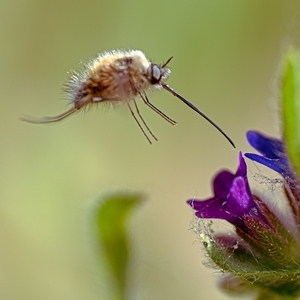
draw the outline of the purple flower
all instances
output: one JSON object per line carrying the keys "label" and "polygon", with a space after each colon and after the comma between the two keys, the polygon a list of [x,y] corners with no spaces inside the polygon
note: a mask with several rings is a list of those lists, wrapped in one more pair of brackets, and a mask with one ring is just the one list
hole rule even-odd
{"label": "purple flower", "polygon": [[[222,219],[228,221],[234,226],[235,232],[218,232],[213,226],[213,222],[192,222],[193,227],[215,267],[219,267],[227,276],[221,281],[221,287],[235,295],[238,288],[243,287],[238,292],[249,294],[251,290],[257,292],[256,299],[300,299],[300,178],[299,173],[293,170],[300,166],[296,156],[300,150],[296,139],[299,132],[298,124],[300,119],[297,110],[299,100],[300,52],[293,49],[288,52],[283,64],[283,75],[281,79],[281,91],[280,95],[283,114],[283,139],[272,138],[256,131],[248,131],[247,136],[248,143],[259,153],[246,153],[246,157],[273,170],[282,176],[282,189],[273,189],[272,193],[264,192],[259,196],[251,191],[248,182],[246,164],[241,154],[239,154],[239,165],[235,174],[224,170],[218,173],[213,182],[214,196],[205,200],[187,200],[188,204],[194,209],[197,217],[203,219]],[[277,203],[280,198],[286,201],[287,209]],[[289,153],[293,155],[290,160]]]}
{"label": "purple flower", "polygon": [[257,215],[258,208],[251,193],[247,177],[247,167],[241,152],[239,155],[239,165],[236,173],[234,174],[225,170],[220,172],[215,178],[213,182],[214,197],[204,200],[195,200],[193,199],[186,201],[192,208],[196,210],[196,216],[200,218],[208,218],[223,219],[237,226],[245,229],[243,217],[250,213]]}
{"label": "purple flower", "polygon": [[284,143],[278,139],[274,138],[268,137],[256,131],[247,131],[247,139],[250,145],[258,151],[261,155],[250,153],[246,153],[245,156],[250,159],[254,161],[264,165],[273,170],[277,172],[286,178],[292,178],[295,176],[293,170],[290,169],[288,158],[285,149]]}
{"label": "purple flower", "polygon": [[[235,233],[218,234],[208,226],[196,223],[195,227],[200,234],[200,239],[212,261],[225,272],[229,273],[241,279],[245,284],[250,283],[249,289],[255,286],[271,293],[291,296],[290,290],[298,297],[300,293],[300,281],[295,274],[295,270],[300,273],[300,246],[297,239],[293,236],[290,229],[285,227],[278,217],[268,207],[261,198],[251,192],[247,177],[247,169],[245,161],[240,152],[239,157],[239,165],[235,174],[225,170],[218,173],[213,182],[214,197],[204,200],[191,199],[186,202],[196,211],[195,215],[202,219],[223,219],[234,225]],[[269,148],[261,151],[270,155]]]}

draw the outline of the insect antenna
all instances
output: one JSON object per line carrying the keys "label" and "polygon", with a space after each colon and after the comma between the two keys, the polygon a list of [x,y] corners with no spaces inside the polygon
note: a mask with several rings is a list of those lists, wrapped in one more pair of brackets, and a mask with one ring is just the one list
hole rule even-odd
{"label": "insect antenna", "polygon": [[[168,85],[161,81],[160,84],[164,89],[168,91],[176,97],[182,101],[191,108],[199,114],[205,119],[219,131],[229,142],[235,149],[236,147],[235,145],[229,136],[215,123],[208,117],[195,106],[179,94],[173,89]],[[171,60],[169,59],[167,63]]]}
{"label": "insect antenna", "polygon": [[173,59],[173,56],[171,56],[167,61],[167,62],[162,65],[161,68],[163,68],[167,66],[169,62]]}
{"label": "insect antenna", "polygon": [[19,118],[23,121],[36,124],[43,124],[56,122],[60,121],[74,113],[78,111],[78,109],[74,107],[65,112],[56,116],[54,116],[38,118],[26,115],[23,115],[23,116]]}

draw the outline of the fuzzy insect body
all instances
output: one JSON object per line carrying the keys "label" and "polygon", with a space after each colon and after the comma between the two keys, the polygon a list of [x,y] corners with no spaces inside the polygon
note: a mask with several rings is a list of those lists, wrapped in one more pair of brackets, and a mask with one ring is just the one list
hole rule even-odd
{"label": "fuzzy insect body", "polygon": [[[101,54],[96,58],[86,64],[82,71],[74,72],[71,77],[69,82],[66,83],[65,88],[71,100],[77,109],[89,104],[101,102],[127,101],[128,102],[135,98],[139,93],[148,89],[152,84],[151,64],[146,58],[144,54],[140,51],[132,50],[134,51],[114,51]],[[169,69],[161,69],[161,76],[165,80],[170,73]]]}
{"label": "fuzzy insect body", "polygon": [[49,117],[36,118],[29,116],[24,116],[20,119],[24,121],[38,124],[51,123],[59,121],[86,107],[103,102],[114,104],[119,102],[126,103],[133,117],[150,144],[152,143],[146,131],[157,141],[156,137],[149,128],[140,113],[135,99],[138,96],[143,100],[145,104],[157,113],[167,121],[173,125],[178,124],[162,112],[149,101],[145,91],[151,88],[164,88],[186,104],[198,113],[208,121],[224,135],[231,144],[235,147],[231,139],[227,136],[223,130],[191,103],[166,84],[164,82],[172,72],[166,66],[172,58],[172,57],[164,64],[160,66],[151,62],[145,57],[144,53],[138,50],[131,50],[127,51],[119,50],[115,50],[110,52],[104,52],[84,65],[81,70],[72,72],[70,79],[64,86],[64,88],[72,105],[70,109],[60,115]]}

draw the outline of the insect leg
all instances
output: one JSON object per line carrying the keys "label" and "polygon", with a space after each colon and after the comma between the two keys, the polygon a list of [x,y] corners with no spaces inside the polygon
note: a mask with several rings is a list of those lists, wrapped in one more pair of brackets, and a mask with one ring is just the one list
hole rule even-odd
{"label": "insect leg", "polygon": [[139,92],[140,97],[141,97],[145,104],[158,114],[171,124],[174,125],[178,124],[177,123],[176,121],[170,118],[160,110],[156,107],[149,101],[147,96],[145,92],[143,90],[143,94]]}
{"label": "insect leg", "polygon": [[154,135],[150,129],[141,115],[136,102],[133,98],[133,100],[137,114],[138,114],[144,125],[153,138],[157,141],[158,141],[158,140],[155,135]]}
{"label": "insect leg", "polygon": [[131,113],[131,114],[135,120],[138,125],[140,129],[143,133],[146,138],[150,144],[152,144],[151,140],[149,138],[142,127],[135,115],[129,103],[127,101],[127,105]]}
{"label": "insect leg", "polygon": [[40,118],[24,115],[20,118],[23,121],[36,124],[43,124],[56,122],[60,121],[74,113],[78,111],[78,109],[74,107],[59,115],[55,116],[47,117],[42,117]]}

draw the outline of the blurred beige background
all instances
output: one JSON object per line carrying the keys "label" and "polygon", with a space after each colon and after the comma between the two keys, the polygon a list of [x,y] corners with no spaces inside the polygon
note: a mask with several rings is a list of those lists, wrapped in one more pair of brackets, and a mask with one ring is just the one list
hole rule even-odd
{"label": "blurred beige background", "polygon": [[[184,200],[193,197],[205,198],[211,196],[211,178],[221,168],[236,169],[238,150],[250,151],[244,137],[247,129],[259,129],[271,134],[278,133],[279,123],[276,112],[276,81],[280,59],[286,48],[291,44],[298,46],[300,29],[300,2],[270,0],[188,1],[91,1],[46,1],[34,0],[14,1],[2,0],[0,12],[1,55],[0,60],[1,113],[0,197],[0,299],[53,299],[60,300],[107,299],[104,276],[98,274],[99,266],[92,259],[92,245],[88,219],[91,208],[98,197],[109,192],[130,191],[144,192],[148,199],[135,216],[131,230],[134,252],[134,268],[131,279],[136,299],[190,299],[229,299],[215,288],[218,272],[201,265],[206,261],[196,237],[189,229],[193,213]],[[112,110],[98,108],[86,114],[80,114],[55,125],[34,125],[21,122],[17,118],[24,113],[36,116],[54,115],[64,111],[67,103],[61,91],[61,85],[67,80],[67,71],[103,51],[118,48],[143,50],[149,59],[160,63],[174,56],[170,66],[173,72],[167,83],[201,109],[228,133],[238,146],[234,151],[229,144],[211,125],[166,91],[150,92],[148,96],[154,104],[180,124],[174,128],[149,109],[139,100],[141,111],[149,126],[160,140],[150,147],[125,107]]]}

